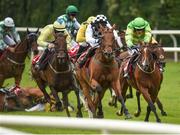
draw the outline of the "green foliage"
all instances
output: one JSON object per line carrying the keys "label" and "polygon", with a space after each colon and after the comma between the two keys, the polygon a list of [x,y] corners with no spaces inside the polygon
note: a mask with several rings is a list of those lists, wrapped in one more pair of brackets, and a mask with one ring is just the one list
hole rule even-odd
{"label": "green foliage", "polygon": [[179,0],[153,0],[149,1],[139,0],[85,0],[87,1],[81,0],[76,0],[78,1],[70,0],[67,1],[65,0],[11,0],[0,0],[0,19],[4,19],[4,17],[10,16],[14,18],[17,26],[25,26],[42,27],[48,24],[53,22],[59,16],[65,13],[65,10],[68,5],[73,4],[77,6],[79,10],[78,20],[81,22],[85,21],[88,17],[93,15],[102,14],[108,15],[109,19],[111,23],[115,23],[121,26],[121,28],[125,29],[128,22],[134,18],[138,16],[144,17],[146,19],[150,22],[153,28],[155,27],[159,29],[176,29],[180,27],[180,20],[179,16],[180,2]]}

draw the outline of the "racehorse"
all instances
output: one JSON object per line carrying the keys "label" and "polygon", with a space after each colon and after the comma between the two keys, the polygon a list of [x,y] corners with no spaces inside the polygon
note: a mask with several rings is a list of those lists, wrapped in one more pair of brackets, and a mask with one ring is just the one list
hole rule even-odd
{"label": "racehorse", "polygon": [[28,54],[31,50],[36,54],[38,53],[38,46],[36,42],[38,35],[38,30],[35,32],[30,32],[27,28],[27,35],[24,40],[15,46],[15,51],[14,53],[7,51],[4,52],[1,57],[0,64],[0,86],[1,88],[3,84],[5,79],[13,77],[14,79],[15,77],[15,82],[16,86],[19,86],[22,78],[22,74],[24,70],[25,66],[25,60]]}
{"label": "racehorse", "polygon": [[32,96],[25,94],[27,93],[23,90],[18,90],[17,92],[17,88],[15,91],[11,91],[7,88],[0,88],[0,109],[1,113],[3,111],[24,111],[25,108],[32,107],[35,100],[34,99]]}
{"label": "racehorse", "polygon": [[133,68],[133,72],[131,73],[131,77],[130,79],[126,79],[123,77],[124,67],[127,61],[125,61],[123,62],[121,67],[120,68],[120,88],[122,92],[122,94],[124,98],[127,90],[127,87],[130,85],[135,88],[138,92],[142,93],[143,96],[147,103],[148,103],[146,117],[145,116],[145,121],[149,121],[149,116],[151,111],[153,111],[154,114],[157,122],[161,122],[160,118],[158,116],[154,102],[156,102],[158,98],[158,95],[163,78],[163,76],[159,69],[159,67],[157,63],[157,55],[156,48],[158,48],[160,46],[149,44],[141,46],[140,46],[139,50],[140,48],[139,54],[136,59],[137,60]]}
{"label": "racehorse", "polygon": [[68,108],[68,93],[72,90],[74,90],[77,98],[77,109],[78,107],[77,117],[82,117],[81,107],[80,103],[79,94],[79,88],[71,66],[70,59],[68,55],[66,39],[66,36],[65,36],[60,33],[59,34],[55,34],[55,41],[53,42],[55,45],[54,51],[50,52],[48,63],[46,67],[43,71],[37,71],[32,65],[31,72],[32,70],[32,75],[36,82],[39,88],[40,88],[44,95],[45,99],[46,100],[50,103],[51,103],[49,94],[47,92],[45,88],[48,85],[54,97],[56,102],[56,106],[57,110],[62,111],[63,109],[63,107],[58,95],[58,92],[62,92],[63,99],[63,103],[67,114],[69,118],[70,116],[70,114]]}
{"label": "racehorse", "polygon": [[[103,118],[104,116],[102,108],[102,104],[101,101],[104,95],[107,88],[111,88],[114,89],[119,101],[121,102],[123,107],[124,107],[124,111],[127,119],[131,117],[128,111],[125,106],[123,98],[121,94],[119,80],[119,67],[118,63],[115,59],[115,53],[117,48],[117,44],[114,37],[113,32],[115,26],[112,27],[112,29],[106,28],[100,25],[100,29],[99,30],[102,36],[100,46],[101,47],[97,48],[95,54],[90,61],[89,64],[90,65],[86,64],[81,68],[80,69],[77,65],[76,73],[77,71],[77,77],[81,86],[84,95],[87,100],[88,105],[89,109],[89,117],[93,117],[94,118],[96,117]],[[98,111],[96,115],[96,112],[96,111],[98,107]],[[93,92],[94,96],[92,94]]]}

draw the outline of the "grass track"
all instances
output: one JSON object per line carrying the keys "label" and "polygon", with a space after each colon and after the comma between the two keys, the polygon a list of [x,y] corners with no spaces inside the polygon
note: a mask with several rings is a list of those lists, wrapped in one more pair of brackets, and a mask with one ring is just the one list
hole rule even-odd
{"label": "grass track", "polygon": [[[161,116],[160,112],[158,109],[158,113],[162,121],[162,123],[167,123],[180,124],[180,97],[179,99],[180,93],[180,63],[168,62],[166,66],[164,74],[164,78],[161,89],[159,95],[159,97],[162,102],[164,106],[165,111],[167,112],[168,116],[166,117]],[[99,131],[79,130],[70,129],[48,128],[30,127],[24,126],[20,126],[0,125],[3,126],[9,127],[11,128],[26,132],[38,134],[77,134],[81,133],[82,134],[96,134],[100,133]],[[117,110],[118,109],[114,108],[108,106],[109,96],[109,91],[107,91],[104,98],[103,99],[103,107],[105,119],[124,119],[123,115],[120,117],[115,114]],[[0,114],[4,114],[23,115],[31,115],[50,116],[66,116],[65,112],[53,112],[49,113],[45,112],[1,112]],[[30,80],[28,73],[30,68],[29,65],[31,64],[27,64],[26,68],[24,72],[22,82],[22,86],[37,86],[34,82]],[[141,98],[142,110],[141,116],[137,118],[133,117],[134,118],[130,121],[143,121],[145,117],[147,103],[144,100],[142,96]],[[137,106],[135,98],[127,100],[126,105],[132,115],[135,111]],[[74,93],[71,93],[69,98],[71,103],[75,106],[76,106],[76,99],[74,102]],[[151,122],[155,122],[155,118],[153,114],[151,112],[150,119]],[[5,83],[13,84],[12,79],[8,79]],[[88,117],[87,112],[83,112],[84,117]],[[75,117],[75,113],[73,112],[71,117]],[[134,97],[135,97],[135,91],[133,91]],[[28,59],[27,63],[30,63]]]}

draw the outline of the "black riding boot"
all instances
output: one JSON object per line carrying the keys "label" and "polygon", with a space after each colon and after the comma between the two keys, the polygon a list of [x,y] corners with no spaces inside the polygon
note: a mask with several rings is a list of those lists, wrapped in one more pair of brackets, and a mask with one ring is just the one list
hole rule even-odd
{"label": "black riding boot", "polygon": [[79,66],[81,69],[89,57],[92,57],[94,55],[96,48],[91,48],[93,47],[89,48],[89,49],[86,55],[79,63]]}
{"label": "black riding boot", "polygon": [[78,59],[82,53],[88,49],[88,46],[84,46],[80,45],[79,48],[78,52],[77,53],[76,59]]}
{"label": "black riding boot", "polygon": [[139,54],[134,54],[130,59],[127,66],[126,70],[124,70],[124,77],[128,79],[130,79],[129,73],[128,69],[129,71],[129,67],[134,61],[138,55]]}
{"label": "black riding boot", "polygon": [[35,68],[37,70],[42,70],[44,66],[42,64],[49,52],[48,48],[46,48],[43,53],[40,57],[39,61],[36,63]]}

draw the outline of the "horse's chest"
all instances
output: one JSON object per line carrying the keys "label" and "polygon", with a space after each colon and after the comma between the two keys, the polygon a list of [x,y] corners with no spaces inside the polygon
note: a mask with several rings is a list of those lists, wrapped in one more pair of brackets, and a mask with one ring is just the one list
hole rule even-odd
{"label": "horse's chest", "polygon": [[100,73],[96,75],[94,75],[98,78],[96,79],[100,81],[98,82],[107,82],[108,81],[109,82],[113,80],[113,76],[111,72],[105,71]]}

